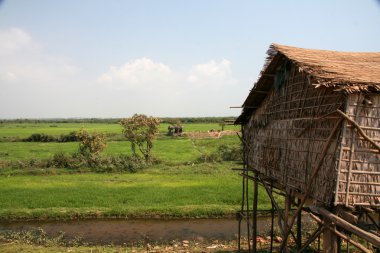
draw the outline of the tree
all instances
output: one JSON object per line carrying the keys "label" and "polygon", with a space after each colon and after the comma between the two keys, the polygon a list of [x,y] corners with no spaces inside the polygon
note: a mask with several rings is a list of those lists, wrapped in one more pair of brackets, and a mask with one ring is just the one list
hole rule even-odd
{"label": "tree", "polygon": [[147,162],[149,162],[151,158],[151,151],[153,147],[153,141],[155,137],[159,130],[158,128],[159,124],[159,119],[141,114],[135,114],[133,117],[124,119],[119,122],[123,128],[123,133],[127,140],[131,142],[131,146],[132,152],[134,156],[138,156],[136,152],[136,145],[142,154]]}
{"label": "tree", "polygon": [[83,129],[82,129],[77,133],[77,137],[79,141],[79,153],[85,156],[90,158],[94,158],[102,151],[103,151],[107,144],[106,143],[106,139],[104,134],[95,132],[90,134],[90,133]]}

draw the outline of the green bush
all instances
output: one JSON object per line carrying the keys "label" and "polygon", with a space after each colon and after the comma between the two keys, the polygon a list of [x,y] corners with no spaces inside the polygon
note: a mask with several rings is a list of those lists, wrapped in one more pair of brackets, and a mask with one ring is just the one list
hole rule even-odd
{"label": "green bush", "polygon": [[201,154],[199,158],[198,158],[196,162],[199,163],[208,163],[221,162],[221,159],[219,154],[215,152],[213,153],[208,153],[210,154],[205,153]]}
{"label": "green bush", "polygon": [[205,153],[201,154],[199,158],[195,161],[198,163],[212,163],[226,161],[241,161],[242,159],[242,148],[241,146],[231,145],[223,145],[225,144],[218,146],[217,150],[211,153]]}
{"label": "green bush", "polygon": [[51,163],[49,167],[64,168],[68,168],[72,167],[73,163],[73,158],[65,153],[60,152],[55,154],[54,153],[52,160],[51,158]]}
{"label": "green bush", "polygon": [[78,137],[77,136],[77,132],[75,131],[73,131],[68,134],[61,134],[58,140],[58,142],[74,142],[79,141]]}
{"label": "green bush", "polygon": [[[58,137],[41,133],[34,133],[28,137],[23,139],[22,140],[22,141],[27,142],[74,142],[79,140],[75,131],[73,131],[68,134],[62,134]],[[16,141],[18,140],[13,140]]]}
{"label": "green bush", "polygon": [[34,133],[28,137],[23,139],[24,142],[52,142],[56,141],[56,138],[50,135],[45,134],[41,133]]}
{"label": "green bush", "polygon": [[216,151],[219,155],[222,161],[241,161],[243,152],[242,147],[240,144],[239,146],[233,145],[220,145],[217,149],[217,151]]}

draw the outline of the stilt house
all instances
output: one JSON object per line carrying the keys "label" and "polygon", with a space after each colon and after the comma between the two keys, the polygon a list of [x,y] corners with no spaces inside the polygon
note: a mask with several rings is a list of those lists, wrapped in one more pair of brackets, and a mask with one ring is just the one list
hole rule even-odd
{"label": "stilt house", "polygon": [[[255,252],[256,248],[257,184],[263,185],[272,201],[271,252],[273,239],[273,213],[274,207],[278,210],[280,228],[283,239],[280,250],[287,248],[287,240],[293,225],[297,218],[297,247],[300,252],[323,231],[324,237],[324,252],[337,252],[337,236],[346,240],[364,252],[372,252],[344,233],[337,231],[332,223],[340,227],[341,231],[352,233],[380,249],[380,220],[374,220],[373,212],[380,216],[380,52],[370,53],[313,50],[274,44],[269,47],[267,60],[258,80],[244,102],[242,112],[235,123],[242,126],[242,141],[244,145],[243,198],[239,222],[243,219],[247,219],[248,239],[251,228],[253,238],[249,239]],[[301,210],[307,210],[321,225],[302,247],[301,242]],[[281,209],[272,194],[272,189],[285,196],[285,208]],[[249,204],[250,199],[248,185],[249,180],[254,181],[253,203]],[[360,223],[364,215],[372,221],[364,230]],[[297,207],[292,219],[288,220],[291,204]],[[375,226],[375,234],[369,233],[368,226]],[[320,218],[312,215],[318,213]],[[319,221],[321,217],[325,222]]]}
{"label": "stilt house", "polygon": [[248,168],[253,168],[270,180],[280,189],[304,194],[310,186],[308,197],[325,206],[339,205],[380,207],[380,157],[379,153],[380,133],[380,53],[358,53],[303,49],[294,47],[272,44],[268,52],[268,58],[260,77],[245,101],[242,113],[237,121],[242,127],[245,146],[245,161]]}

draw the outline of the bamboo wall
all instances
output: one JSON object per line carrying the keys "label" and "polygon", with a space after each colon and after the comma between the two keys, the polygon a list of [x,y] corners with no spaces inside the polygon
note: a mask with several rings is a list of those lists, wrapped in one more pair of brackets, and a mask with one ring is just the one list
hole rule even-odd
{"label": "bamboo wall", "polygon": [[[270,94],[266,96],[261,105],[251,117],[248,123],[242,127],[245,141],[245,160],[248,167],[257,170],[274,181],[283,190],[294,190],[301,193],[305,192],[311,172],[321,158],[324,145],[339,117],[335,112],[338,108],[343,109],[346,98],[339,92],[335,92],[331,89],[323,87],[317,88],[311,85],[307,75],[292,66],[286,80],[277,91],[274,87]],[[336,162],[339,158],[338,146],[339,133],[333,139],[314,182],[310,196],[324,203],[329,204],[333,201],[336,184]]]}
{"label": "bamboo wall", "polygon": [[[345,123],[342,138],[340,158],[340,163],[338,160],[338,174],[339,182],[337,190],[335,204],[370,206],[380,207],[380,158],[379,151],[374,148],[372,144],[367,141],[353,129],[350,123]],[[378,144],[380,144],[380,95],[351,94],[348,98],[346,113],[350,118],[359,124],[365,133],[369,137]]]}

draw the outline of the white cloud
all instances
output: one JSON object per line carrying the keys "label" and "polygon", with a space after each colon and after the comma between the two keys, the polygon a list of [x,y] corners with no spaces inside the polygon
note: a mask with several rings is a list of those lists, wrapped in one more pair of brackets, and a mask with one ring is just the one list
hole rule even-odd
{"label": "white cloud", "polygon": [[188,76],[187,77],[187,81],[191,84],[196,86],[200,88],[210,87],[211,88],[217,87],[221,87],[235,83],[236,81],[232,76],[231,65],[230,61],[224,59],[218,63],[213,60],[209,62],[204,64],[200,64],[193,66]]}
{"label": "white cloud", "polygon": [[119,66],[110,66],[107,72],[100,75],[97,79],[102,88],[109,91],[114,102],[120,99],[122,104],[134,113],[146,113],[151,115],[170,116],[199,115],[215,115],[215,111],[226,110],[231,105],[225,94],[231,95],[234,91],[237,80],[233,77],[231,67],[231,62],[225,59],[220,61],[210,60],[209,62],[194,65],[186,69],[179,71],[170,66],[148,58],[140,58],[128,62]]}
{"label": "white cloud", "polygon": [[172,71],[170,67],[162,63],[155,62],[151,59],[147,58],[141,58],[128,62],[123,65],[118,67],[114,66],[110,66],[108,71],[98,77],[97,82],[105,84],[111,84],[113,87],[125,89],[141,89],[162,87],[166,87],[170,86],[174,83],[176,78],[176,74]]}

